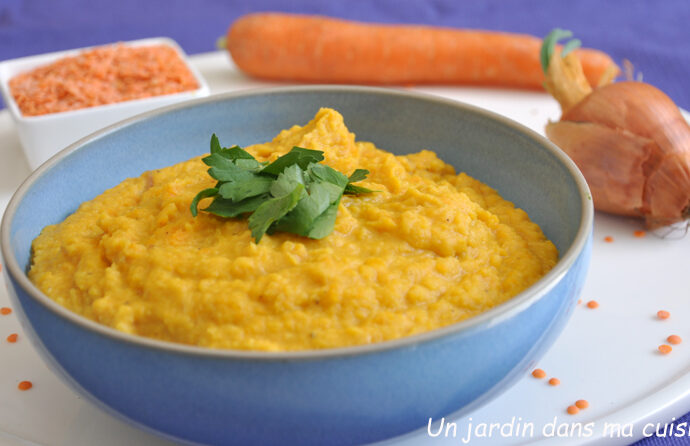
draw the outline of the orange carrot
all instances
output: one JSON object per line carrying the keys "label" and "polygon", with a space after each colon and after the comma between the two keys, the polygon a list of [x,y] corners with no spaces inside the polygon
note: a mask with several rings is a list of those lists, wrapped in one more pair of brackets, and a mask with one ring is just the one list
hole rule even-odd
{"label": "orange carrot", "polygon": [[[319,16],[272,13],[257,13],[242,16],[229,27],[225,43],[237,66],[248,75],[268,79],[332,83],[399,84],[468,84],[540,89],[546,78],[540,67],[540,38],[528,35],[490,31],[468,30],[412,25],[390,25],[349,21]],[[619,71],[609,56],[597,50],[583,49],[576,51],[590,84],[596,85],[607,70]]]}

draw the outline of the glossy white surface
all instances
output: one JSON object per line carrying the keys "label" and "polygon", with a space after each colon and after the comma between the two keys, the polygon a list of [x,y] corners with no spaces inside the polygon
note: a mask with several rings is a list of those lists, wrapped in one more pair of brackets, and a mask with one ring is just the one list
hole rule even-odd
{"label": "glossy white surface", "polygon": [[67,145],[101,128],[137,114],[163,106],[209,95],[209,88],[204,79],[189,61],[186,55],[176,42],[168,38],[152,38],[121,43],[128,46],[166,45],[173,48],[191,69],[199,85],[199,89],[172,94],[152,97],[58,113],[36,116],[23,116],[11,95],[8,84],[10,79],[16,75],[53,62],[64,57],[74,56],[88,48],[77,49],[32,56],[0,62],[0,92],[13,119],[29,166],[34,169]]}
{"label": "glossy white surface", "polygon": [[[632,233],[642,227],[641,222],[596,213],[592,263],[580,305],[563,333],[545,357],[536,366],[562,381],[559,386],[553,387],[528,375],[500,397],[467,417],[451,421],[457,424],[457,437],[429,437],[425,429],[385,442],[386,445],[463,445],[469,423],[481,429],[480,423],[499,423],[490,438],[472,437],[472,444],[627,444],[642,437],[645,424],[669,421],[690,411],[690,311],[687,275],[690,258],[690,237],[663,239],[653,234],[638,239]],[[82,446],[167,445],[171,443],[126,425],[104,413],[72,392],[47,369],[26,339],[13,315],[0,316],[0,446],[33,444]],[[416,90],[448,97],[477,105],[505,115],[541,133],[547,119],[558,119],[558,105],[543,93],[488,89],[425,87]],[[23,157],[15,129],[8,113],[4,110],[0,115],[0,209],[4,209],[12,193],[30,171]],[[220,52],[191,57],[192,63],[202,72],[213,92],[278,85],[248,80],[235,70],[225,54]],[[558,423],[594,423],[591,435],[545,438],[541,430],[555,418]],[[499,428],[513,418],[522,423],[534,423],[534,435],[502,437]],[[602,436],[605,423],[632,423],[632,437]],[[666,357],[658,353],[657,348],[671,333],[681,336],[685,340]],[[587,399],[591,406],[573,417],[564,411],[578,399]],[[25,378],[34,382],[34,388],[25,392],[17,391],[17,383]],[[8,305],[6,287],[0,283],[0,307]],[[658,309],[667,309],[672,316],[663,322],[655,317]],[[6,343],[6,335],[20,333],[17,344]],[[583,304],[590,300],[597,300],[601,306],[593,311]],[[603,242],[605,236],[613,236],[614,243]]]}

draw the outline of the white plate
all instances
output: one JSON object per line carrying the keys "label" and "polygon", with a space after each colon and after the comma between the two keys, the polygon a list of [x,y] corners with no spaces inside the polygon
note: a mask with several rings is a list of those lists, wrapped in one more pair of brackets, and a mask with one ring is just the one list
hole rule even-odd
{"label": "white plate", "polygon": [[[534,435],[503,437],[495,425],[492,438],[473,437],[472,444],[523,444],[537,442],[565,444],[626,444],[642,437],[646,423],[667,422],[690,411],[690,313],[687,275],[690,256],[690,236],[680,239],[662,239],[650,234],[643,238],[633,237],[633,231],[643,228],[638,221],[596,214],[593,253],[590,272],[582,295],[583,302],[554,346],[537,366],[561,380],[561,385],[553,387],[528,375],[496,400],[467,417],[456,420],[457,437],[430,437],[425,429],[384,443],[388,445],[462,445],[470,422],[481,430],[481,423],[509,423],[513,420],[534,424]],[[131,427],[109,416],[75,394],[47,369],[24,337],[14,316],[0,316],[0,445],[68,445],[72,446],[167,445],[171,443]],[[546,120],[559,118],[559,109],[555,102],[543,93],[489,89],[424,87],[415,89],[464,101],[501,113],[541,133]],[[4,209],[12,193],[29,173],[8,113],[0,113],[0,211]],[[217,52],[192,57],[192,62],[206,78],[213,92],[277,85],[248,80],[236,71],[225,53]],[[564,438],[545,438],[541,432],[555,417],[558,423],[593,423],[591,436],[571,436]],[[603,436],[604,423],[632,424],[632,437],[626,437],[629,428],[624,429],[620,438]],[[669,334],[677,334],[686,340],[665,357],[657,349]],[[565,409],[579,399],[587,399],[591,407],[574,416],[566,414]],[[17,383],[25,378],[34,382],[34,388],[25,392],[17,391]],[[668,310],[672,317],[662,322],[654,316],[659,308]],[[0,307],[9,305],[5,287],[0,284]],[[11,345],[4,340],[12,332],[19,332],[19,342]],[[593,311],[583,304],[596,299],[601,306]],[[614,243],[604,243],[604,236],[613,236]]]}

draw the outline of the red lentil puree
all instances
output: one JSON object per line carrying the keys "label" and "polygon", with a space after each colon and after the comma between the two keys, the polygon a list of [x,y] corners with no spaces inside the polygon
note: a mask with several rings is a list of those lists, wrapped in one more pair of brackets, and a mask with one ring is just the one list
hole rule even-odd
{"label": "red lentil puree", "polygon": [[93,48],[71,57],[62,58],[52,63],[18,75],[12,78],[9,83],[12,95],[22,114],[26,116],[35,116],[79,109],[149,97],[177,93],[199,88],[197,81],[178,53],[170,46],[160,45],[133,47],[122,44]]}

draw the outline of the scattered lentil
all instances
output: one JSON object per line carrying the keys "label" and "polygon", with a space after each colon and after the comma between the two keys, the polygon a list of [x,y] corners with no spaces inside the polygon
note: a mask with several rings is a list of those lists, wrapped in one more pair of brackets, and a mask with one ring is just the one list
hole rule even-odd
{"label": "scattered lentil", "polygon": [[599,307],[598,301],[592,300],[587,303],[587,307],[591,309],[595,309]]}
{"label": "scattered lentil", "polygon": [[663,310],[659,310],[657,313],[657,317],[660,319],[667,319],[670,317],[670,313],[667,311]]}
{"label": "scattered lentil", "polygon": [[606,236],[605,238],[604,236],[604,241],[608,243],[612,243],[614,240],[615,239],[611,236]]}
{"label": "scattered lentil", "polygon": [[578,413],[580,409],[576,406],[574,405],[570,405],[572,406],[568,406],[567,411],[568,414],[573,415],[577,414]]}
{"label": "scattered lentil", "polygon": [[672,350],[672,347],[666,344],[663,344],[659,346],[658,349],[660,353],[665,355],[669,354]]}
{"label": "scattered lentil", "polygon": [[558,386],[560,384],[560,380],[557,378],[553,378],[549,379],[548,383],[553,386]]}
{"label": "scattered lentil", "polygon": [[537,368],[532,372],[532,376],[538,379],[542,379],[542,378],[546,377],[546,373],[541,369]]}
{"label": "scattered lentil", "polygon": [[12,309],[7,307],[3,307],[1,308],[0,309],[0,314],[3,315],[7,315],[11,314],[12,310]]}
{"label": "scattered lentil", "polygon": [[6,337],[7,342],[12,343],[13,343],[17,342],[18,336],[18,334],[14,333],[13,333]]}
{"label": "scattered lentil", "polygon": [[25,391],[30,389],[34,386],[33,385],[31,381],[21,381],[18,385],[18,389],[22,391]]}
{"label": "scattered lentil", "polygon": [[646,232],[643,230],[637,230],[633,232],[633,235],[638,238],[642,238],[646,236]]}
{"label": "scattered lentil", "polygon": [[582,399],[575,401],[575,406],[580,409],[587,409],[589,406],[589,404],[587,400]]}
{"label": "scattered lentil", "polygon": [[676,345],[679,344],[682,342],[682,338],[680,336],[676,335],[670,335],[667,339],[668,343]]}

